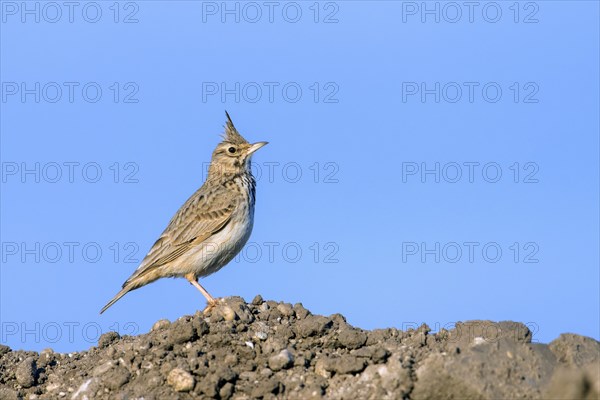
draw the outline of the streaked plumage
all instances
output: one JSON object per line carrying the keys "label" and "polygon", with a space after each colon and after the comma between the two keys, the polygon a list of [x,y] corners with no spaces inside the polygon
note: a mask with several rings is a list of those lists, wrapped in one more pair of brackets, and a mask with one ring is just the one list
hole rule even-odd
{"label": "streaked plumage", "polygon": [[103,312],[128,292],[136,289],[163,277],[184,277],[201,291],[211,306],[216,301],[198,284],[197,279],[214,273],[228,263],[242,248],[249,238],[253,227],[255,194],[255,181],[250,169],[251,155],[267,143],[262,141],[251,145],[237,131],[228,114],[227,119],[223,141],[217,146],[213,153],[207,180],[183,205],[172,218],[167,227],[152,247],[138,268],[123,285],[123,289],[100,311]]}

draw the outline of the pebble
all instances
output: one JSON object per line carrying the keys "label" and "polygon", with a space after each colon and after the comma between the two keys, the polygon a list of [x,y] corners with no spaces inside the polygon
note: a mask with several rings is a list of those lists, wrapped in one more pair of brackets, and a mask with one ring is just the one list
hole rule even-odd
{"label": "pebble", "polygon": [[283,349],[278,354],[271,356],[268,360],[268,364],[270,368],[274,371],[278,371],[282,369],[286,369],[294,365],[294,358],[292,354],[288,349]]}
{"label": "pebble", "polygon": [[27,388],[31,387],[35,384],[36,376],[37,369],[35,361],[33,357],[28,357],[21,362],[17,368],[16,373],[16,377],[17,381],[22,387]]}
{"label": "pebble", "polygon": [[331,327],[332,323],[331,319],[323,316],[308,316],[308,317],[298,322],[295,327],[297,332],[299,336],[305,338],[323,333],[327,329]]}
{"label": "pebble", "polygon": [[0,356],[1,356],[11,351],[10,347],[5,345],[1,345],[0,343]]}
{"label": "pebble", "polygon": [[103,375],[112,369],[115,365],[113,361],[108,361],[106,362],[101,364],[95,367],[92,371],[92,376],[97,377]]}
{"label": "pebble", "polygon": [[237,315],[235,311],[229,306],[223,306],[219,308],[220,313],[226,321],[233,321],[237,319]]}
{"label": "pebble", "polygon": [[338,338],[339,342],[345,347],[352,350],[357,349],[361,347],[366,343],[367,339],[367,335],[359,329],[344,329],[339,333]]}
{"label": "pebble", "polygon": [[117,332],[111,331],[101,335],[98,341],[98,346],[99,348],[103,348],[107,347],[112,343],[120,339],[120,335]]}
{"label": "pebble", "polygon": [[256,325],[255,330],[254,337],[260,340],[266,340],[268,337],[269,328],[268,325],[263,322],[259,322],[254,325]]}
{"label": "pebble", "polygon": [[334,372],[338,374],[347,374],[360,372],[364,370],[366,366],[364,359],[355,357],[351,355],[343,355],[340,357],[327,357],[319,359],[315,365],[315,372],[320,375],[327,378],[331,376],[331,372]]}
{"label": "pebble", "polygon": [[219,391],[219,398],[223,400],[228,399],[233,395],[234,389],[234,385],[231,383],[227,382]]}
{"label": "pebble", "polygon": [[290,317],[295,315],[295,311],[293,309],[291,304],[287,303],[282,303],[277,306],[277,309],[283,316]]}
{"label": "pebble", "polygon": [[167,383],[172,386],[175,391],[182,392],[186,392],[190,391],[194,388],[195,380],[193,376],[188,372],[180,368],[175,368],[169,372],[167,379]]}
{"label": "pebble", "polygon": [[172,323],[167,319],[160,319],[154,323],[151,329],[151,331],[155,331],[160,330],[169,326]]}
{"label": "pebble", "polygon": [[179,321],[171,327],[169,334],[169,341],[173,344],[182,344],[193,340],[196,336],[196,330],[192,324],[184,321]]}

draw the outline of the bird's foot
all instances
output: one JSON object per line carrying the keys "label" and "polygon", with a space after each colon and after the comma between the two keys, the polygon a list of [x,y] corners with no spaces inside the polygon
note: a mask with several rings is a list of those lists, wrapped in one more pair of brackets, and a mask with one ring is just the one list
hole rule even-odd
{"label": "bird's foot", "polygon": [[218,305],[219,301],[222,301],[222,299],[215,299],[213,298],[211,302],[211,300],[207,301],[207,305],[205,309],[201,312],[204,314],[206,314],[210,312]]}

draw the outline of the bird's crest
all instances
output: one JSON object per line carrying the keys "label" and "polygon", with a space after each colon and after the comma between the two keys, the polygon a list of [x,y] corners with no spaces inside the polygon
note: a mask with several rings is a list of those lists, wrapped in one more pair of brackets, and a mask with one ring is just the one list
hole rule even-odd
{"label": "bird's crest", "polygon": [[225,127],[225,131],[223,135],[223,139],[228,142],[235,144],[241,144],[248,143],[239,133],[235,127],[229,115],[226,110],[227,121]]}

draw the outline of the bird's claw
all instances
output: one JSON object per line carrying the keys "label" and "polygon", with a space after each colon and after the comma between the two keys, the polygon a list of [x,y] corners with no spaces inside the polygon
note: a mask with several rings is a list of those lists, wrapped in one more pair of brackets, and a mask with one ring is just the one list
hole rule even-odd
{"label": "bird's claw", "polygon": [[213,301],[207,301],[207,305],[203,311],[201,312],[204,314],[205,314],[212,311],[218,304],[219,300],[215,299],[211,300]]}

